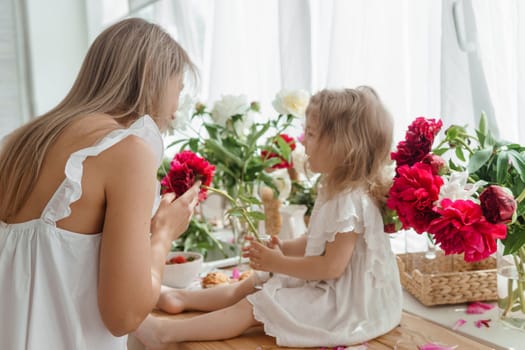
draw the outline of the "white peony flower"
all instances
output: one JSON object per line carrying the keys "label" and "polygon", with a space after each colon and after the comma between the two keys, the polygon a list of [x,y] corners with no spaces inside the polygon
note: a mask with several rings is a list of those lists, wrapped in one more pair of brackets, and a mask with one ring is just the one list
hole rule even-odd
{"label": "white peony flower", "polygon": [[309,93],[304,90],[288,90],[282,89],[276,96],[272,104],[276,111],[280,114],[286,115],[290,114],[295,116],[301,118],[305,116],[305,112],[309,102],[310,97]]}
{"label": "white peony flower", "polygon": [[247,100],[246,95],[240,95],[236,96],[232,95],[223,95],[220,101],[215,102],[214,106],[211,112],[212,118],[215,123],[224,127],[230,118],[235,115],[241,115],[245,113],[248,109],[250,105]]}
{"label": "white peony flower", "polygon": [[259,113],[252,110],[248,110],[242,117],[243,118],[238,119],[234,122],[233,127],[235,130],[236,134],[245,139],[248,136],[250,127],[255,123],[253,122],[257,119],[257,115],[259,115]]}
{"label": "white peony flower", "polygon": [[453,201],[459,199],[463,200],[472,199],[478,188],[485,185],[487,183],[484,181],[477,181],[476,183],[472,184],[467,183],[468,176],[468,172],[453,172],[448,176],[443,176],[444,183],[440,189],[438,204],[439,205],[443,199],[447,198]]}
{"label": "white peony flower", "polygon": [[278,197],[281,201],[285,201],[289,196],[291,192],[291,188],[292,186],[290,178],[287,169],[279,169],[273,171],[269,174],[273,179],[273,181],[279,191],[279,195]]}
{"label": "white peony flower", "polygon": [[187,126],[190,122],[190,117],[191,111],[193,104],[193,98],[189,95],[184,95],[180,97],[177,111],[175,113],[175,119],[171,121],[170,125],[171,131],[174,130],[183,131],[187,129]]}

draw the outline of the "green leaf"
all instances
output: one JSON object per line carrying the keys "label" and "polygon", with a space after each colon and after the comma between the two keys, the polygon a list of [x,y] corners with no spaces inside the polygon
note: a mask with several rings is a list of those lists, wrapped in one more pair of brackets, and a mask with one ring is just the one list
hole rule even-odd
{"label": "green leaf", "polygon": [[171,148],[171,147],[181,143],[185,143],[183,144],[183,148],[186,144],[187,145],[186,139],[179,139],[181,140],[177,140],[169,144],[166,148]]}
{"label": "green leaf", "polygon": [[504,255],[516,253],[525,243],[525,229],[515,223],[508,227],[507,237],[501,242],[504,244]]}
{"label": "green leaf", "polygon": [[251,196],[242,196],[242,195],[238,197],[242,202],[256,205],[260,205],[261,203],[261,201],[255,197]]}
{"label": "green leaf", "polygon": [[440,149],[436,149],[432,150],[432,153],[436,155],[440,156],[447,152],[450,149],[448,148],[438,148]]}
{"label": "green leaf", "polygon": [[492,147],[488,147],[477,151],[471,156],[467,167],[469,173],[473,173],[480,169],[482,166],[486,164],[492,154],[493,149]]}
{"label": "green leaf", "polygon": [[458,159],[459,159],[464,162],[466,161],[463,151],[461,147],[456,147],[455,149],[455,153]]}
{"label": "green leaf", "polygon": [[509,166],[509,157],[507,151],[503,151],[498,154],[497,158],[496,167],[496,182],[499,184],[503,184],[507,175]]}
{"label": "green leaf", "polygon": [[476,130],[477,136],[481,147],[484,147],[484,144],[487,133],[487,118],[485,112],[482,112],[481,115],[478,127],[478,130]]}
{"label": "green leaf", "polygon": [[264,213],[257,211],[250,211],[249,213],[248,211],[248,216],[256,220],[264,220],[265,218],[265,217]]}
{"label": "green leaf", "polygon": [[520,153],[514,150],[509,150],[508,153],[510,160],[511,163],[518,174],[519,174],[521,181],[525,182],[525,161],[524,156]]}
{"label": "green leaf", "polygon": [[289,163],[291,156],[291,151],[292,151],[290,146],[283,138],[278,136],[276,139],[277,139],[277,143],[279,147],[280,153],[284,159],[288,161]]}
{"label": "green leaf", "polygon": [[199,140],[195,138],[191,138],[193,139],[189,139],[188,144],[189,147],[192,152],[197,153],[199,150]]}
{"label": "green leaf", "polygon": [[281,162],[281,159],[274,157],[275,158],[270,158],[264,161],[263,165],[263,169],[270,168],[277,164]]}
{"label": "green leaf", "polygon": [[217,141],[212,139],[208,139],[207,141],[206,139],[206,146],[208,146],[211,150],[215,151],[218,155],[224,157],[226,161],[227,160],[234,162],[237,166],[242,167],[244,162],[240,159],[234,154],[220,145]]}
{"label": "green leaf", "polygon": [[245,211],[241,208],[235,207],[227,210],[226,213],[229,216],[238,217],[242,217],[243,215],[243,211]]}

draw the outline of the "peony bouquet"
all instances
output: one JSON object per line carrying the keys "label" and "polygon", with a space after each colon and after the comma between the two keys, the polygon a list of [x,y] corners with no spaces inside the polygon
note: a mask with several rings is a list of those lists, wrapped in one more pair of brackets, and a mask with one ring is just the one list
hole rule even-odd
{"label": "peony bouquet", "polygon": [[[497,250],[498,244],[503,251],[498,250],[498,283],[505,282],[504,286],[498,286],[498,303],[503,321],[525,330],[525,201],[525,147],[518,144],[496,139],[486,127],[486,115],[482,115],[475,136],[468,133],[465,127],[453,125],[444,132],[444,139],[432,149],[434,139],[442,127],[442,121],[419,117],[409,126],[405,139],[399,143],[396,151],[390,155],[396,163],[395,175],[387,202],[386,231],[394,231],[399,228],[413,229],[420,234],[426,232],[446,254],[464,254],[465,261],[472,262],[486,258]],[[450,155],[447,162],[441,157],[446,154]]]}
{"label": "peony bouquet", "polygon": [[[524,221],[522,217],[517,221],[515,196],[521,201],[524,188],[525,163],[520,163],[524,157],[516,150],[517,146],[503,147],[503,143],[495,141],[485,128],[485,119],[483,115],[476,137],[468,135],[464,127],[452,126],[445,131],[445,138],[438,146],[432,149],[435,138],[442,126],[442,121],[419,117],[409,127],[404,140],[399,143],[395,152],[390,157],[396,162],[395,175],[389,194],[387,205],[391,215],[386,221],[390,230],[395,226],[395,219],[399,220],[398,227],[414,229],[418,233],[428,233],[446,254],[464,254],[465,261],[472,262],[484,259],[496,251],[496,240],[502,240],[509,250],[518,251],[525,241]],[[441,156],[448,152],[453,154],[447,163]],[[514,233],[513,228],[520,226],[519,230]],[[522,243],[516,245],[516,240]]]}

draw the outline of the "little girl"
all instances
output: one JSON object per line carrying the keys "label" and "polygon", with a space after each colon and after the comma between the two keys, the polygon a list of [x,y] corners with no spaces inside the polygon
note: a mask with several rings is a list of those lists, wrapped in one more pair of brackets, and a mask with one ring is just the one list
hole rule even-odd
{"label": "little girl", "polygon": [[387,171],[392,140],[393,121],[374,91],[367,87],[339,91],[323,90],[312,97],[307,110],[305,137],[305,147],[311,170],[323,174],[322,184],[312,215],[307,234],[289,241],[272,240],[267,246],[253,241],[245,251],[252,269],[274,273],[258,290],[254,287],[262,282],[260,271],[242,282],[223,287],[193,291],[166,289],[162,293],[157,307],[172,314],[188,310],[214,311],[188,319],[161,319],[149,316],[135,334],[150,349],[157,349],[170,342],[225,339],[237,336],[252,326],[263,325],[265,333],[274,337],[279,346],[304,347],[350,345],[364,342],[388,332],[399,324],[401,316],[402,294],[396,262],[391,250],[388,236],[384,233],[381,211],[391,179]]}

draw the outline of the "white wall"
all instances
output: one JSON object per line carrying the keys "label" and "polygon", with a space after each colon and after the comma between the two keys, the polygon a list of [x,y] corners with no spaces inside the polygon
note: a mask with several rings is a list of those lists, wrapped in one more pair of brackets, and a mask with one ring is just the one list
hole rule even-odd
{"label": "white wall", "polygon": [[88,47],[88,39],[85,10],[85,0],[26,0],[28,31],[32,77],[32,89],[34,105],[34,111],[36,115],[44,113],[61,101],[70,88],[77,74]]}

